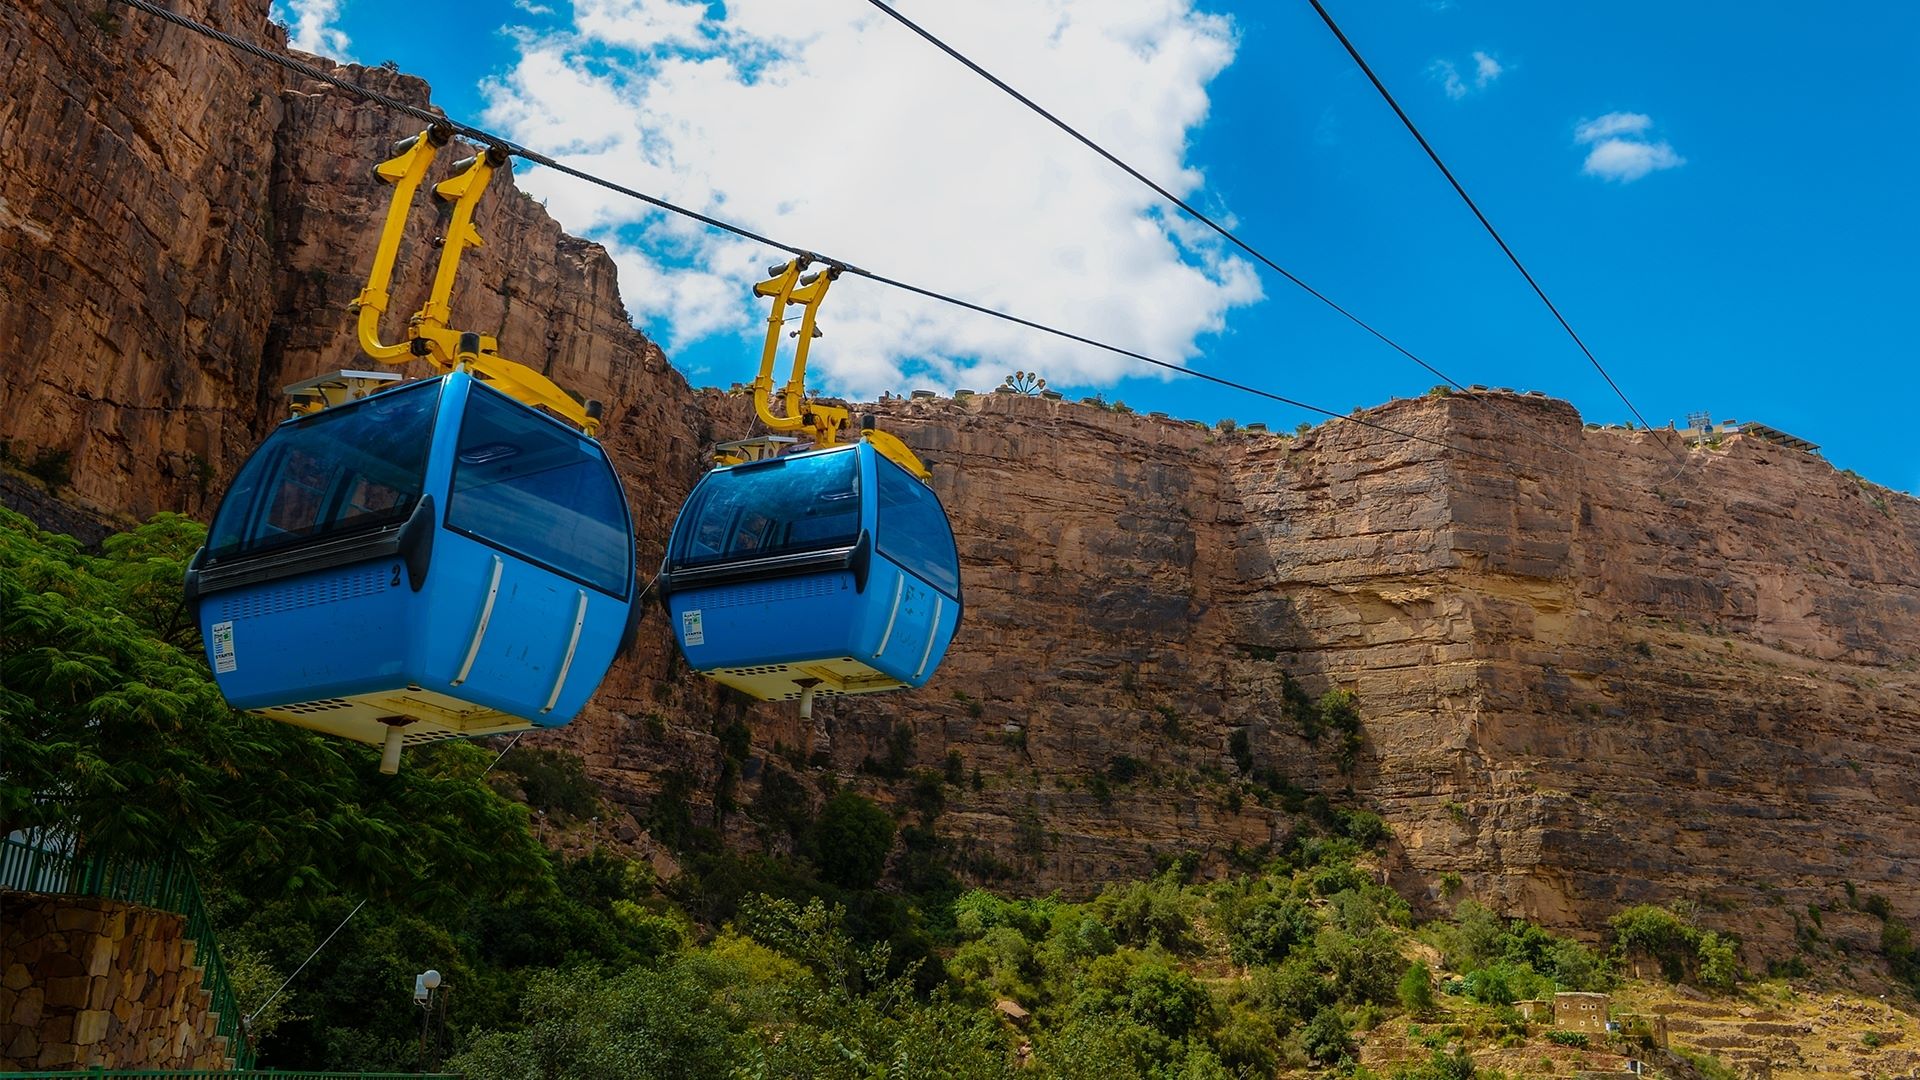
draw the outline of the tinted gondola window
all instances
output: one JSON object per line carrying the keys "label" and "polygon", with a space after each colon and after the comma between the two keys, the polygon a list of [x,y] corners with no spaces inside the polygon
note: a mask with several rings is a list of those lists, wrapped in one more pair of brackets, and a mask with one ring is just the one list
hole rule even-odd
{"label": "tinted gondola window", "polygon": [[632,547],[627,513],[615,475],[597,444],[492,391],[474,387],[459,438],[447,516],[447,526],[622,598],[627,592]]}
{"label": "tinted gondola window", "polygon": [[437,379],[393,390],[281,425],[242,468],[222,504],[209,536],[209,556],[215,560],[266,552],[308,541],[326,539],[405,520],[422,493],[440,388]]}
{"label": "tinted gondola window", "polygon": [[957,600],[959,591],[957,552],[945,514],[932,490],[889,461],[881,458],[877,463],[878,487],[878,550],[890,560]]}
{"label": "tinted gondola window", "polygon": [[796,456],[713,472],[700,485],[685,515],[675,553],[675,564],[684,567],[710,565],[722,562],[848,547],[856,542],[861,528],[856,454],[849,450]]}

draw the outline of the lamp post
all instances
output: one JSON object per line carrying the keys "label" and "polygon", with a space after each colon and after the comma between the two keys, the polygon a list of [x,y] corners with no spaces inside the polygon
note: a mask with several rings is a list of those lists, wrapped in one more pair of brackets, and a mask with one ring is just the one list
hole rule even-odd
{"label": "lamp post", "polygon": [[[442,977],[436,969],[430,969],[416,975],[413,990],[413,1000],[422,1010],[422,1023],[419,1044],[419,1072],[424,1075],[428,1070],[428,1037],[436,992],[442,988]],[[444,1011],[444,994],[440,994],[440,1001]]]}

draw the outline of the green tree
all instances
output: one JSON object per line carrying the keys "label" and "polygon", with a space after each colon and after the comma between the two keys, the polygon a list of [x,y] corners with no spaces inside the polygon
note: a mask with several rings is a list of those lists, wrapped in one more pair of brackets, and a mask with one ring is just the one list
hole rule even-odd
{"label": "green tree", "polygon": [[1318,921],[1311,908],[1301,901],[1289,898],[1268,897],[1249,906],[1227,927],[1231,959],[1240,964],[1276,963],[1284,960],[1294,947],[1311,940],[1318,928]]}
{"label": "green tree", "polygon": [[1337,738],[1334,748],[1335,763],[1339,772],[1345,775],[1352,772],[1363,744],[1356,696],[1348,690],[1333,689],[1324,693],[1317,704],[1321,727],[1333,731]]}
{"label": "green tree", "polygon": [[1700,935],[1696,949],[1700,984],[1713,989],[1728,990],[1733,988],[1739,975],[1739,967],[1734,943],[1716,932],[1709,931]]}
{"label": "green tree", "polygon": [[1414,961],[1401,979],[1397,989],[1398,997],[1403,1008],[1412,1016],[1422,1016],[1432,1011],[1434,1004],[1431,968],[1423,961]]}
{"label": "green tree", "polygon": [[1157,962],[1149,962],[1138,967],[1129,975],[1125,986],[1128,1012],[1134,1019],[1172,1039],[1181,1039],[1205,1021],[1211,1009],[1211,1000],[1206,990],[1190,975]]}
{"label": "green tree", "polygon": [[377,774],[377,751],[232,711],[225,704],[201,656],[161,639],[171,615],[160,582],[177,597],[185,560],[202,538],[198,526],[170,514],[106,542],[103,556],[87,556],[71,538],[42,533],[18,515],[0,509],[0,723],[0,833],[37,826],[69,833],[86,849],[146,857],[185,846],[229,884],[263,900],[286,895],[311,899],[344,891],[399,901],[411,908],[457,909],[477,890],[501,894],[551,886],[545,854],[526,829],[526,811],[478,782],[492,755],[469,744],[446,744],[418,753],[397,778]]}
{"label": "green tree", "polygon": [[275,741],[263,722],[239,720],[228,709],[198,659],[159,639],[125,609],[151,611],[151,603],[134,603],[101,559],[86,557],[73,539],[41,533],[17,514],[0,509],[0,716],[0,835],[31,826],[70,832],[88,849],[135,855],[158,855],[179,841],[213,833],[232,820],[223,794],[232,778],[246,775],[271,758]]}
{"label": "green tree", "polygon": [[1112,929],[1116,938],[1127,944],[1139,946],[1158,946],[1177,953],[1191,950],[1194,944],[1192,937],[1192,919],[1188,911],[1188,902],[1178,882],[1169,876],[1164,875],[1149,882],[1138,882],[1105,888],[1092,904],[1093,911]]}
{"label": "green tree", "polygon": [[1316,940],[1316,950],[1324,967],[1329,973],[1343,1003],[1350,1004],[1371,1003],[1390,1004],[1396,1000],[1396,988],[1408,964],[1400,955],[1397,938],[1389,930],[1379,928],[1357,936],[1334,930],[1323,930]]}
{"label": "green tree", "polygon": [[1655,905],[1640,905],[1623,910],[1610,920],[1617,948],[1626,956],[1645,956],[1654,959],[1670,982],[1680,982],[1685,978],[1688,968],[1695,962],[1700,934],[1671,911]]}
{"label": "green tree", "polygon": [[1039,1080],[1125,1080],[1147,1076],[1154,1066],[1149,1047],[1154,1041],[1153,1033],[1137,1023],[1114,1016],[1076,1015],[1051,1031],[1040,1032],[1034,1040],[1032,1075]]}
{"label": "green tree", "polygon": [[726,1075],[743,1054],[749,1010],[734,992],[742,974],[733,966],[706,954],[689,953],[660,968],[638,967],[610,977],[592,969],[547,972],[535,978],[524,999],[525,1025],[518,1030],[484,1034],[448,1066],[473,1080],[623,1080],[627,1078],[701,1078]]}
{"label": "green tree", "polygon": [[1256,970],[1254,977],[1254,998],[1288,1024],[1303,1023],[1336,999],[1335,989],[1321,973],[1313,946],[1304,946],[1293,951],[1284,962],[1275,967]]}
{"label": "green tree", "polygon": [[1355,1055],[1355,1049],[1347,1023],[1336,1008],[1328,1007],[1322,1009],[1313,1016],[1301,1033],[1302,1046],[1310,1059],[1319,1064],[1334,1065]]}
{"label": "green tree", "polygon": [[542,747],[515,746],[511,752],[500,758],[493,775],[514,780],[528,806],[550,813],[562,820],[585,820],[599,814],[600,806],[596,788],[586,773],[582,759],[574,754]]}
{"label": "green tree", "polygon": [[858,890],[872,888],[879,879],[894,838],[895,826],[893,819],[875,803],[852,791],[841,791],[827,801],[816,823],[814,847],[822,876],[828,881],[843,888]]}
{"label": "green tree", "polygon": [[1273,1024],[1266,1018],[1254,1013],[1239,1011],[1233,1013],[1213,1041],[1222,1063],[1242,1076],[1271,1076],[1277,1066],[1275,1047],[1279,1040]]}

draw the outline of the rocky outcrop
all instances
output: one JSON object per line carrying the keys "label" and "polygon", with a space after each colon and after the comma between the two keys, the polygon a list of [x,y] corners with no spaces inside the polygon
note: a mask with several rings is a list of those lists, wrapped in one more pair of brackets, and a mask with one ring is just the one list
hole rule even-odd
{"label": "rocky outcrop", "polygon": [[[1156,852],[1256,850],[1291,826],[1291,816],[1262,809],[1229,747],[1240,730],[1253,764],[1307,789],[1376,805],[1395,827],[1392,865],[1404,888],[1436,897],[1442,875],[1457,872],[1472,895],[1560,927],[1594,929],[1624,904],[1686,898],[1747,935],[1755,956],[1790,948],[1793,908],[1836,903],[1844,880],[1914,916],[1920,791],[1906,781],[1920,748],[1920,502],[1845,478],[1819,459],[1744,436],[1713,450],[1676,448],[1669,434],[1588,429],[1564,402],[1488,392],[1392,403],[1365,417],[1433,441],[1396,440],[1355,424],[1330,424],[1302,438],[1209,434],[1193,426],[1005,395],[895,408],[890,422],[930,456],[962,542],[969,620],[935,686],[912,696],[839,702],[828,721],[837,766],[848,772],[901,722],[916,731],[917,764],[935,766],[952,749],[986,776],[982,791],[954,791],[949,821],[1032,884],[1076,890],[1151,867]],[[1310,741],[1283,703],[1282,674],[1313,692],[1344,687],[1358,698],[1364,737],[1347,773],[1329,736]],[[1131,783],[1114,783],[1116,755],[1141,763]]]}
{"label": "rocky outcrop", "polygon": [[196,944],[185,936],[182,916],[118,901],[0,892],[0,1053],[0,1069],[31,1070],[82,1068],[224,1070],[233,1066],[224,1038],[214,1034],[217,1019],[195,963]]}
{"label": "rocky outcrop", "polygon": [[[0,411],[15,458],[65,454],[72,471],[71,494],[81,502],[141,514],[178,505],[204,506],[204,487],[243,454],[257,420],[258,366],[271,307],[263,301],[275,273],[269,183],[281,102],[267,64],[230,51],[188,46],[184,33],[110,7],[66,1],[0,9],[0,150],[9,166],[0,172],[0,333],[10,355],[0,371]],[[253,4],[216,1],[197,12],[221,27],[278,44]]]}
{"label": "rocky outcrop", "polygon": [[[960,783],[919,784],[917,803],[968,876],[1079,894],[1187,852],[1212,871],[1264,855],[1326,801],[1373,805],[1394,827],[1388,868],[1409,891],[1437,898],[1441,882],[1557,926],[1595,931],[1622,903],[1697,900],[1708,919],[1746,933],[1752,959],[1789,947],[1792,909],[1830,901],[1846,882],[1920,918],[1917,660],[1920,650],[1920,504],[1840,475],[1820,459],[1742,436],[1713,449],[1677,448],[1670,433],[1589,429],[1565,402],[1492,391],[1392,402],[1364,415],[1426,442],[1336,421],[1297,438],[1238,432],[1018,395],[884,402],[872,409],[932,462],[965,562],[966,618],[948,662],[926,690],[823,704],[815,722],[722,695],[680,667],[666,627],[652,618],[581,721],[547,738],[582,752],[616,810],[607,835],[644,851],[664,807],[747,844],[779,844],[744,813],[771,773],[795,776],[816,800],[824,773],[904,804],[917,769]],[[344,314],[370,255],[385,196],[367,167],[415,125],[131,13],[112,18],[63,0],[0,10],[0,259],[0,431],[15,461],[70,462],[63,499],[132,516],[170,507],[206,515],[234,468],[279,414],[280,385],[356,361]],[[605,251],[571,238],[504,178],[480,208],[485,247],[472,253],[454,303],[459,322],[498,334],[504,351],[609,404],[606,441],[625,477],[650,566],[711,441],[749,433],[740,398],[692,390],[626,317]],[[204,0],[185,9],[243,36],[278,46],[263,0]],[[1339,688],[1356,696],[1358,742],[1313,729],[1297,702]],[[413,220],[395,312],[418,305],[431,209]],[[397,72],[351,68],[352,78],[421,104],[427,87]],[[739,721],[754,733],[745,759],[729,758],[718,732]]]}
{"label": "rocky outcrop", "polygon": [[[0,336],[11,352],[0,374],[0,408],[9,455],[20,462],[62,454],[71,474],[65,495],[83,505],[136,515],[182,506],[207,514],[232,471],[283,412],[282,385],[360,362],[346,309],[363,282],[390,190],[373,180],[369,165],[420,125],[133,11],[58,0],[0,9],[0,147],[10,165],[0,176]],[[453,303],[457,324],[497,334],[503,351],[608,404],[607,441],[630,460],[629,484],[649,521],[671,514],[696,469],[702,422],[685,382],[626,317],[605,249],[565,235],[541,207],[502,178],[481,206],[475,222],[488,245],[469,254]],[[423,300],[434,254],[435,210],[423,196],[410,221],[388,334]],[[285,47],[264,0],[206,0],[183,11],[256,43]],[[394,71],[354,68],[356,81],[421,106],[429,102],[425,83]],[[685,462],[666,484],[653,482],[666,461]]]}

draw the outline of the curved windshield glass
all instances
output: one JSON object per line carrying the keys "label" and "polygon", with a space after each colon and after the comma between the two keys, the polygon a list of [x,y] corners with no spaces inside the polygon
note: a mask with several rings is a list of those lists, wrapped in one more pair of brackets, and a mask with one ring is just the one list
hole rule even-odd
{"label": "curved windshield glass", "polygon": [[878,519],[877,544],[880,553],[954,599],[959,599],[959,573],[955,543],[945,513],[933,491],[892,462],[882,457],[877,464]]}
{"label": "curved windshield glass", "polygon": [[850,449],[781,458],[713,471],[701,482],[683,515],[672,560],[676,567],[697,567],[738,560],[848,547],[857,541],[860,530],[860,503],[856,452]]}
{"label": "curved windshield glass", "polygon": [[221,505],[208,538],[209,555],[214,560],[257,554],[404,521],[422,494],[441,383],[433,380],[408,385],[281,424],[245,463]]}
{"label": "curved windshield glass", "polygon": [[612,469],[598,444],[493,391],[475,385],[461,427],[447,515],[447,526],[618,597],[626,596],[632,548],[626,505]]}

